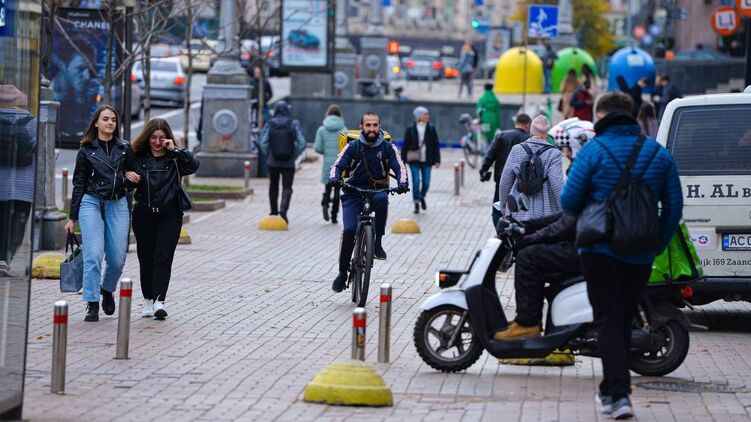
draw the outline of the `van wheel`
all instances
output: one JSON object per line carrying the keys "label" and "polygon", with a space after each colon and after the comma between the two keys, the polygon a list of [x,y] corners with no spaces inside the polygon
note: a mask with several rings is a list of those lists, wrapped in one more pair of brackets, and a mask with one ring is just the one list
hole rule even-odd
{"label": "van wheel", "polygon": [[658,336],[658,344],[655,350],[637,354],[632,356],[630,364],[630,369],[639,374],[645,376],[664,376],[674,371],[682,364],[686,357],[689,350],[690,341],[688,332],[680,323],[674,320],[670,320],[665,325],[653,330],[651,334]]}
{"label": "van wheel", "polygon": [[[482,354],[483,348],[473,329],[468,314],[459,327],[460,322],[467,311],[452,305],[444,305],[423,312],[419,315],[414,328],[413,340],[418,353],[425,363],[437,370],[444,372],[455,372],[467,369],[475,363]],[[451,345],[451,339],[457,329],[459,330],[455,340]]]}

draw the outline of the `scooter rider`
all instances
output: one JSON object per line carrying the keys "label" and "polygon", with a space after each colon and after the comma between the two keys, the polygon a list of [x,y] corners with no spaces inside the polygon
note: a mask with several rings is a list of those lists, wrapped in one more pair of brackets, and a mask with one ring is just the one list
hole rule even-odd
{"label": "scooter rider", "polygon": [[515,287],[517,315],[506,330],[498,332],[493,336],[497,340],[517,340],[539,336],[541,332],[541,324],[544,300],[544,290],[546,283],[554,285],[581,273],[575,241],[576,231],[576,219],[560,212],[554,214],[525,222],[525,229],[534,231],[518,239],[515,244],[517,252],[515,266]]}
{"label": "scooter rider", "polygon": [[[343,148],[330,170],[328,183],[334,186],[341,184],[342,171],[347,171],[346,182],[350,185],[365,189],[389,188],[389,168],[393,171],[398,184],[398,193],[406,193],[408,189],[407,173],[396,146],[383,139],[379,116],[373,112],[366,112],[360,120],[361,133],[359,139],[351,141]],[[342,191],[343,229],[339,259],[339,273],[332,285],[333,292],[342,292],[347,278],[348,267],[354,247],[359,214],[363,199],[357,192],[353,192],[345,187]],[[375,227],[376,235],[374,251],[374,258],[385,260],[387,256],[382,246],[382,237],[385,233],[388,207],[388,193],[383,192],[371,194],[371,202],[375,215]]]}

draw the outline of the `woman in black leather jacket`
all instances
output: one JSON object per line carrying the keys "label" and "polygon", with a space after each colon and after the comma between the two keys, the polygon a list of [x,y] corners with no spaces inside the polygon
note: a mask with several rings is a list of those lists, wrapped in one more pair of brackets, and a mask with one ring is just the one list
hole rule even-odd
{"label": "woman in black leather jacket", "polygon": [[[114,292],[123,269],[126,257],[130,224],[129,211],[126,196],[126,183],[137,183],[140,177],[132,171],[134,167],[133,154],[128,142],[119,138],[120,129],[117,113],[111,106],[103,105],[96,110],[81,142],[73,177],[73,188],[70,210],[70,218],[65,227],[66,231],[72,232],[76,221],[80,226],[83,243],[84,274],[83,279],[83,300],[87,302],[85,321],[98,321],[100,293],[102,300],[102,308],[107,316],[115,313]],[[106,257],[107,264],[105,272],[102,276],[102,260]]]}
{"label": "woman in black leather jacket", "polygon": [[193,173],[198,169],[199,163],[190,152],[176,147],[172,130],[166,120],[159,118],[154,118],[145,124],[144,128],[132,144],[135,155],[135,168],[140,177],[134,197],[133,228],[137,243],[137,251],[140,267],[141,290],[144,297],[142,316],[163,319],[167,316],[164,303],[170,280],[172,262],[181,231],[183,212],[190,209],[190,201],[181,186],[181,177]]}

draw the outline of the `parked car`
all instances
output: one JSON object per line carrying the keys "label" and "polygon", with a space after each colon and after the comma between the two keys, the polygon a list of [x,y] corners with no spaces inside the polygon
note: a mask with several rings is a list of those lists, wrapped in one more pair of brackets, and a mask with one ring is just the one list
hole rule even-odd
{"label": "parked car", "polygon": [[[186,88],[186,77],[180,58],[161,58],[150,60],[151,73],[150,78],[151,91],[150,92],[150,100],[153,102],[160,102],[176,104],[178,107],[182,107],[184,100],[184,92]],[[142,63],[138,62],[134,66],[133,71],[142,89],[144,88],[144,83]]]}
{"label": "parked car", "polygon": [[684,198],[683,218],[702,264],[706,280],[692,285],[694,295],[689,299],[691,303],[698,305],[721,299],[751,301],[751,213],[751,117],[751,95],[738,93],[703,95],[673,100],[667,105],[658,130],[657,141],[672,152],[682,183]]}
{"label": "parked car", "polygon": [[[217,42],[212,40],[205,40],[195,39],[190,41],[190,49],[193,56],[192,64],[193,66],[193,70],[199,72],[206,72],[210,69],[212,56],[216,54]],[[180,61],[184,69],[188,69],[188,49],[184,48],[181,56],[180,57]]]}
{"label": "parked car", "polygon": [[261,54],[265,54],[266,66],[268,74],[273,77],[275,76],[282,77],[289,76],[289,73],[281,68],[280,51],[280,36],[262,36],[260,44]]}
{"label": "parked car", "polygon": [[687,60],[719,60],[726,59],[726,56],[716,51],[707,49],[703,49],[699,50],[686,50],[680,51],[675,54],[674,60],[678,61]]}
{"label": "parked car", "polygon": [[442,57],[441,62],[443,65],[443,77],[447,79],[454,79],[459,76],[459,72],[458,67],[459,59],[454,57]]}
{"label": "parked car", "polygon": [[140,120],[143,109],[143,91],[141,87],[138,82],[138,79],[136,75],[132,73],[130,78],[131,84],[131,115],[133,120]]}
{"label": "parked car", "polygon": [[320,39],[314,35],[310,34],[304,29],[291,30],[288,36],[289,45],[295,46],[303,49],[307,49],[314,50],[319,48],[320,43]]}
{"label": "parked car", "polygon": [[414,50],[405,63],[407,71],[407,78],[413,80],[418,79],[427,80],[431,79],[436,80],[440,79],[442,76],[443,65],[440,60],[440,54],[438,51],[428,50]]}
{"label": "parked car", "polygon": [[258,43],[254,40],[241,40],[240,49],[240,62],[243,67],[248,68],[253,62],[259,53],[259,47]]}

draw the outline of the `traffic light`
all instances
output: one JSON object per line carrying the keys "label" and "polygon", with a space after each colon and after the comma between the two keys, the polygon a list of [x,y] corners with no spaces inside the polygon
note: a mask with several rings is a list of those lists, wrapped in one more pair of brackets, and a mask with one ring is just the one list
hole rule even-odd
{"label": "traffic light", "polygon": [[397,54],[399,53],[400,45],[398,41],[392,40],[388,42],[387,47],[387,52],[390,54]]}
{"label": "traffic light", "polygon": [[473,19],[471,23],[471,25],[473,29],[477,29],[480,25],[480,23],[477,19]]}

